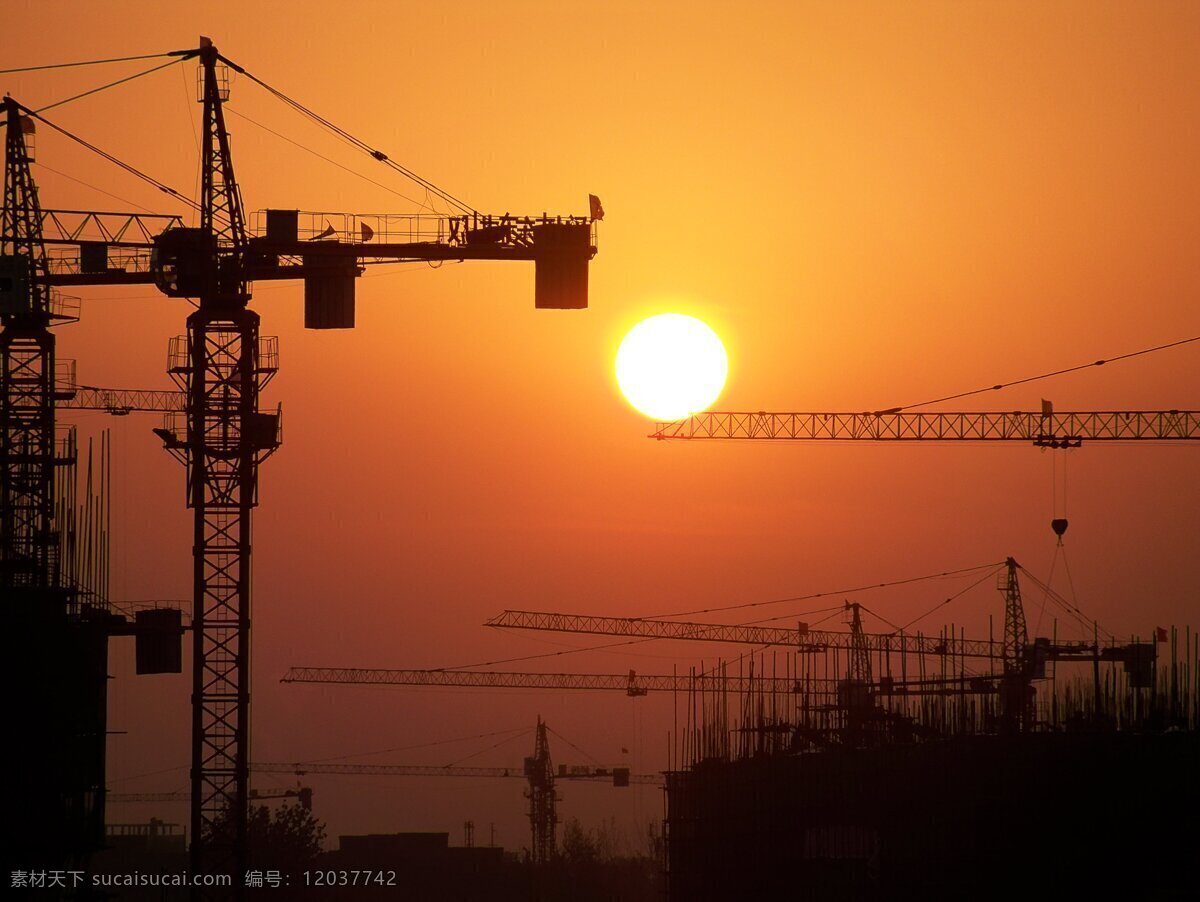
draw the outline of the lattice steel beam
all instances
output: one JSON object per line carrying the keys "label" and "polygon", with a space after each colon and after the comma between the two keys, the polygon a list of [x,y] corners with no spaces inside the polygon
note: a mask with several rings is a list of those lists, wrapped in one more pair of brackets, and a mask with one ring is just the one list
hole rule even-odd
{"label": "lattice steel beam", "polygon": [[1077,447],[1082,441],[1200,441],[1200,410],[1167,410],[1161,411],[1007,412],[957,412],[935,413],[878,412],[864,413],[813,412],[710,412],[697,414],[679,422],[658,423],[650,437],[662,440],[918,441],[1023,441],[1042,447]]}
{"label": "lattice steel beam", "polygon": [[[492,627],[652,638],[762,645],[789,646],[806,652],[831,648],[851,648],[855,641],[851,633],[808,629],[803,623],[797,628],[731,624],[712,624],[681,621],[607,617],[543,612],[508,610],[484,623]],[[862,641],[868,651],[985,658],[999,660],[1003,658],[1003,643],[994,641],[904,635],[898,634],[863,634]]]}
{"label": "lattice steel beam", "polygon": [[[643,696],[651,692],[680,692],[722,689],[732,692],[791,692],[797,689],[795,681],[784,678],[733,676],[717,673],[685,674],[604,674],[446,671],[433,670],[293,667],[283,677],[281,682],[378,685],[438,686],[468,688],[506,688],[597,691],[619,691],[631,696]],[[823,688],[833,688],[835,681],[818,680]]]}

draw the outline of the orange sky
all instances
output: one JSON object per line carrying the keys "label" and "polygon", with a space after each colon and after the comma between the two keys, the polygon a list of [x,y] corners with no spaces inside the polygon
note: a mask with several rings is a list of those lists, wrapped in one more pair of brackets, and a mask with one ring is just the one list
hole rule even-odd
{"label": "orange sky", "polygon": [[[585,213],[589,191],[605,205],[588,312],[535,312],[529,265],[405,266],[361,280],[355,332],[304,332],[299,286],[261,285],[255,300],[266,334],[279,334],[283,369],[264,400],[284,403],[284,448],[265,466],[255,530],[254,750],[256,760],[327,757],[501,730],[545,715],[556,729],[608,764],[630,747],[638,770],[664,767],[670,700],[508,693],[375,692],[278,685],[289,664],[427,667],[491,660],[601,641],[582,637],[495,634],[478,624],[506,606],[637,615],[820,591],[1015,558],[1045,579],[1053,553],[1052,455],[1029,448],[659,444],[617,393],[611,362],[623,332],[646,315],[671,309],[705,318],[727,341],[731,377],[721,408],[878,410],[1196,335],[1200,190],[1200,9],[1189,3],[454,3],[8,3],[4,32],[6,67],[187,48],[204,32],[231,58],[484,211]],[[1119,635],[1197,619],[1199,466],[1193,447],[1090,447],[1070,453],[1067,550],[1079,605]],[[114,598],[186,598],[190,591],[190,530],[181,468],[158,446],[146,417],[75,416],[84,434],[111,427],[116,448]],[[183,191],[196,185],[194,66],[190,63],[53,112],[51,118]],[[460,828],[469,816],[510,847],[527,841],[519,787],[311,779],[331,833]],[[187,306],[139,287],[84,290],[83,322],[60,331],[61,354],[77,358],[81,383],[163,388],[167,338],[182,332]],[[123,778],[187,764],[187,676],[133,679],[130,648],[116,647],[111,715],[113,789],[177,789],[187,769],[131,781]],[[246,208],[415,212],[415,207],[230,115]],[[981,398],[972,408],[1031,409],[1045,396],[1060,409],[1199,407],[1200,355],[1193,347]],[[43,132],[36,172],[45,208],[174,210],[159,194]],[[411,197],[414,188],[307,124],[243,78],[234,82],[231,108]],[[737,650],[646,645],[633,654],[587,653],[528,663],[550,669],[661,671]],[[2,88],[35,108],[142,67],[138,64],[4,77]],[[563,814],[657,815],[658,797],[566,786]],[[901,622],[950,593],[928,583],[862,601]],[[1000,598],[985,587],[948,609],[955,622],[983,631]],[[482,745],[402,751],[382,758],[443,764]],[[524,741],[472,760],[505,765],[528,753]],[[119,195],[109,198],[45,167]],[[556,761],[582,760],[560,742]],[[1042,599],[1027,591],[1032,626]]]}

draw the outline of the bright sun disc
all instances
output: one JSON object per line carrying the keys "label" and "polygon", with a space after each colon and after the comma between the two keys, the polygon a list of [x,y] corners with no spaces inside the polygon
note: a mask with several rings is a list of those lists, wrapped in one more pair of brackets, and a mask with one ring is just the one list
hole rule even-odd
{"label": "bright sun disc", "polygon": [[621,342],[616,359],[616,377],[621,390],[630,403],[646,416],[660,420],[678,420],[705,409],[717,399],[725,383],[727,372],[727,356],[721,340],[707,324],[691,316],[669,313],[652,316],[634,326]]}

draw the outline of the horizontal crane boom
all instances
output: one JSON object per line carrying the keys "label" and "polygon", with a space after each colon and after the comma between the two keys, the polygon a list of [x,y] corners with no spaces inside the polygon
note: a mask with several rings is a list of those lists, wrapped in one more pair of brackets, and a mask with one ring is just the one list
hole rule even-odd
{"label": "horizontal crane boom", "polygon": [[283,677],[281,682],[377,685],[443,686],[466,688],[516,688],[533,689],[619,691],[631,696],[643,696],[651,692],[721,689],[740,693],[753,691],[790,692],[796,690],[795,682],[784,678],[729,676],[713,673],[672,675],[638,674],[632,670],[626,674],[604,674],[446,671],[439,670],[330,668],[293,667]]}
{"label": "horizontal crane boom", "polygon": [[[191,802],[191,791],[179,791],[175,792],[106,793],[106,803],[165,802]],[[311,802],[311,790],[304,788],[289,789],[249,790],[250,801],[289,798],[307,799]]]}
{"label": "horizontal crane boom", "polygon": [[[439,215],[318,213],[289,210],[265,210],[252,216],[243,265],[247,281],[271,281],[334,276],[329,267],[359,267],[365,263],[485,260],[535,261],[554,279],[564,266],[572,268],[576,278],[586,278],[578,273],[596,253],[595,220],[583,216]],[[156,253],[165,261],[175,249],[173,241],[191,239],[178,217],[130,213],[95,213],[84,211],[46,211],[47,243],[52,246],[45,283],[54,286],[157,284],[162,275],[156,271]]]}
{"label": "horizontal crane boom", "polygon": [[918,441],[1022,441],[1041,447],[1077,447],[1084,441],[1200,441],[1200,410],[1162,410],[1158,411],[1007,412],[947,412],[943,413],[897,412],[842,413],[836,412],[703,412],[677,422],[657,423],[650,437],[665,440]]}
{"label": "horizontal crane boom", "polygon": [[[491,778],[510,778],[529,779],[525,767],[506,768],[488,767],[359,764],[301,763],[256,763],[251,765],[252,772],[263,773],[305,775],[311,774],[344,775]],[[574,780],[615,780],[622,769],[614,768],[560,766],[555,778]],[[628,774],[628,783],[640,785],[661,785],[663,781],[660,775]]]}
{"label": "horizontal crane boom", "polygon": [[118,416],[126,415],[134,411],[159,412],[181,412],[186,410],[186,393],[178,391],[168,390],[107,389],[88,386],[78,386],[63,394],[69,396],[60,398],[57,405],[61,409],[101,410]]}
{"label": "horizontal crane boom", "polygon": [[[732,624],[712,624],[681,621],[624,618],[508,610],[485,623],[493,627],[637,637],[763,645],[789,646],[804,651],[851,647],[855,640],[852,633],[808,629],[806,623],[795,628]],[[915,636],[899,634],[862,634],[863,647],[872,652],[889,652],[999,659],[1003,657],[1003,643],[995,641]]]}

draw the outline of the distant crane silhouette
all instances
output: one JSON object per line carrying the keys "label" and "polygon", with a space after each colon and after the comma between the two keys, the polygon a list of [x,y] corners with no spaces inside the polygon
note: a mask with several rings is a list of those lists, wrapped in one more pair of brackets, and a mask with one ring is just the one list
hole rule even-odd
{"label": "distant crane silhouette", "polygon": [[527,781],[526,797],[529,803],[528,814],[531,826],[531,862],[536,865],[544,865],[553,860],[556,854],[557,804],[560,798],[555,787],[555,780],[610,781],[613,786],[646,785],[663,786],[662,775],[631,774],[628,768],[560,766],[557,775],[551,761],[546,723],[539,717],[537,722],[534,752],[517,768],[372,764],[306,763],[253,763],[252,772],[263,774],[292,774],[303,776],[316,774],[378,776],[493,778],[519,778]]}

